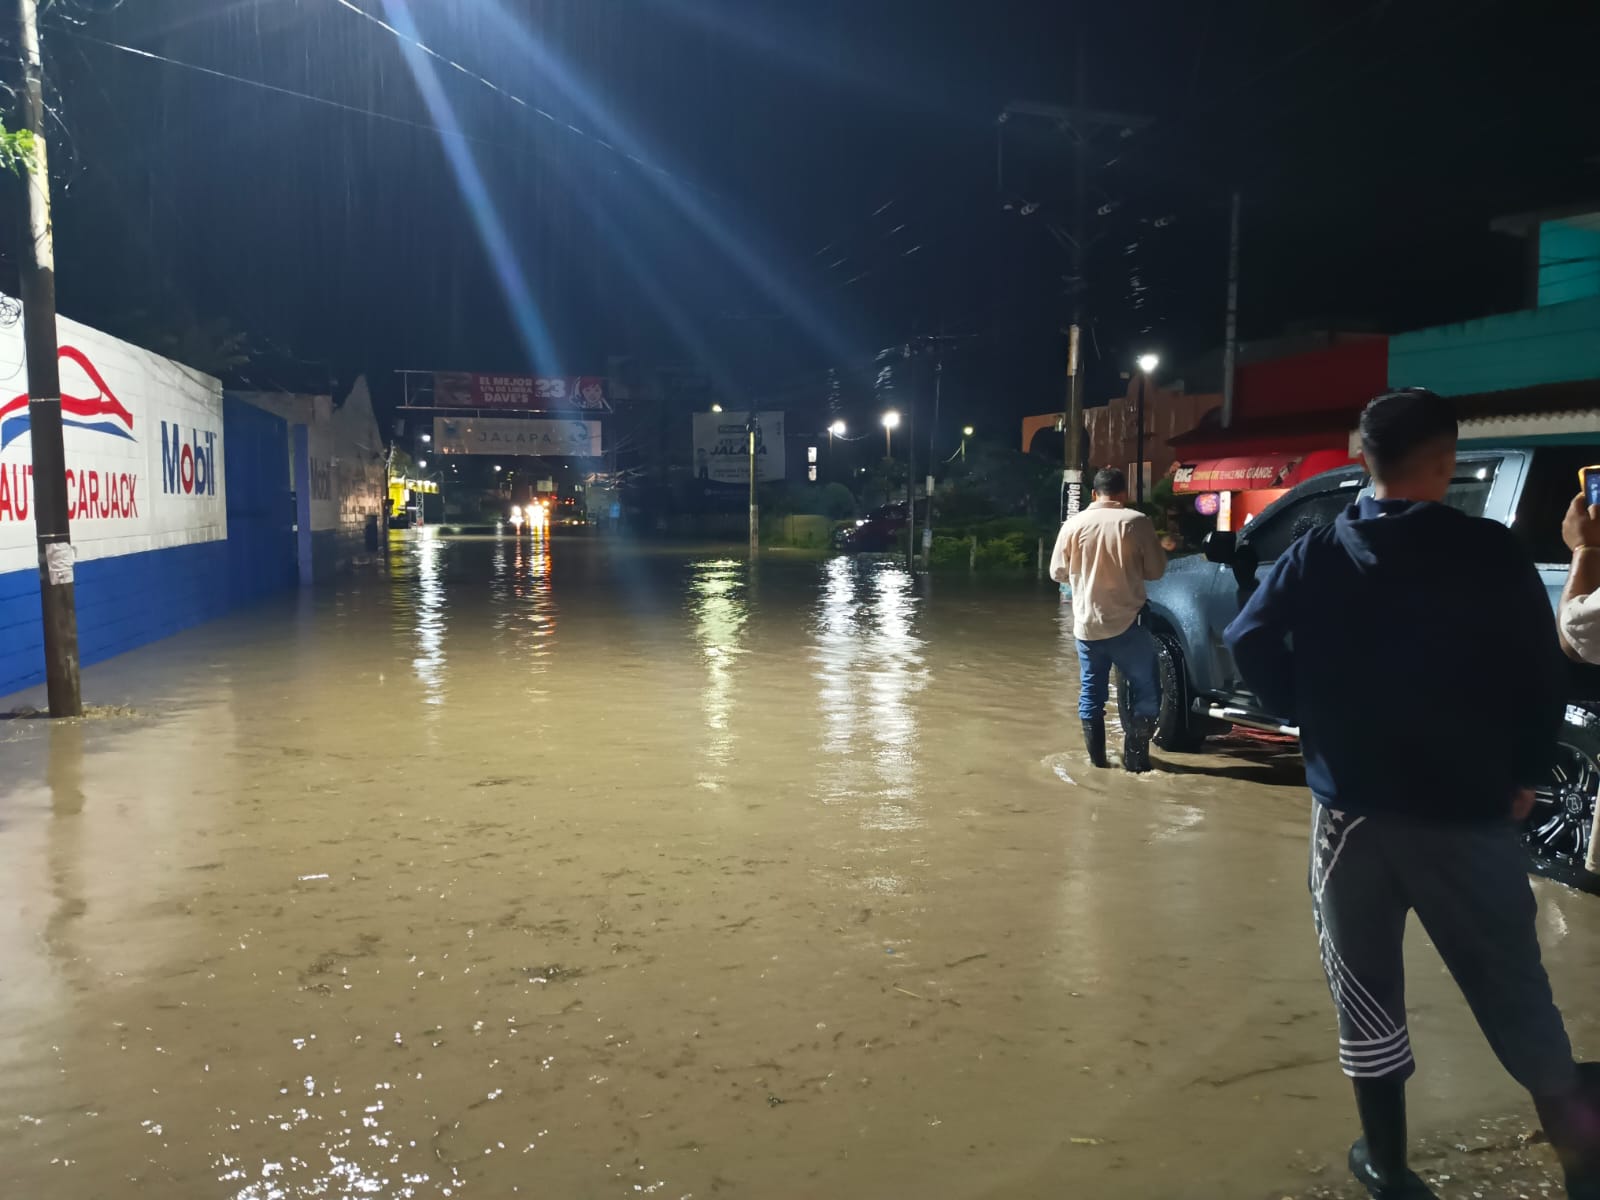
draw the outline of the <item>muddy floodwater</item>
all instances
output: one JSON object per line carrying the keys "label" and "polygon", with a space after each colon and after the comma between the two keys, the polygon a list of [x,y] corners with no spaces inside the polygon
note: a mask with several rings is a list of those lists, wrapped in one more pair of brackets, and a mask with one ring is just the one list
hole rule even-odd
{"label": "muddy floodwater", "polygon": [[[355,1197],[778,1198],[1280,1197],[1338,1180],[1354,1124],[1305,896],[1307,801],[1295,758],[1259,745],[1162,761],[1149,779],[1090,770],[1078,749],[1075,659],[1065,610],[1039,585],[915,579],[889,563],[771,557],[755,572],[738,556],[571,541],[451,540],[428,531],[397,541],[389,569],[183,635],[87,672],[100,720],[0,723],[0,1197],[21,1200]],[[1409,937],[1414,1130],[1460,1136],[1523,1108],[1416,926]],[[1578,1048],[1600,1053],[1600,900],[1540,883],[1540,936]]]}

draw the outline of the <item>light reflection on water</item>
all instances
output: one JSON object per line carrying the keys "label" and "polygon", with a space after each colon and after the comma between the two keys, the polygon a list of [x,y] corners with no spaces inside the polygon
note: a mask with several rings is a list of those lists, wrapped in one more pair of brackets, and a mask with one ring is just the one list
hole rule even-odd
{"label": "light reflection on water", "polygon": [[[868,828],[903,831],[922,825],[917,803],[918,720],[911,699],[927,684],[928,674],[923,656],[924,641],[914,629],[917,606],[913,577],[901,567],[882,563],[863,565],[841,556],[829,561],[812,626],[814,675],[822,721],[822,751],[829,766],[824,779],[824,799],[837,802],[867,791],[874,801],[862,820]],[[850,753],[862,739],[870,746],[871,781],[860,778],[858,756]]]}
{"label": "light reflection on water", "polygon": [[415,564],[412,604],[416,653],[412,665],[423,688],[425,701],[429,706],[438,706],[444,703],[446,667],[444,637],[447,625],[444,570],[445,544],[433,527],[425,527],[410,545]]}
{"label": "light reflection on water", "polygon": [[549,690],[537,679],[547,671],[555,645],[558,608],[553,585],[551,546],[548,536],[542,531],[529,530],[529,534],[496,541],[490,592],[494,608],[492,624],[497,639],[508,639],[519,671],[528,678],[527,695],[542,703],[550,698]]}
{"label": "light reflection on water", "polygon": [[701,786],[714,790],[721,787],[737,741],[731,723],[734,699],[734,670],[739,656],[744,653],[741,634],[749,618],[745,564],[739,560],[721,559],[695,563],[689,589],[689,605],[695,621],[694,635],[700,647],[707,678],[700,698],[707,734],[703,748],[706,765],[699,778]]}

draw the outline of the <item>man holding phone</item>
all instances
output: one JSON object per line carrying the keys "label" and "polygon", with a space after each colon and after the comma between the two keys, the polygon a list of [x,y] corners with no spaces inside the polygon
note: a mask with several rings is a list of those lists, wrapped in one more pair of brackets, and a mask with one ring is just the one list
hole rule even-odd
{"label": "man holding phone", "polygon": [[1352,1173],[1378,1200],[1414,1200],[1435,1195],[1407,1166],[1405,1082],[1415,1069],[1407,1027],[1402,946],[1408,914],[1414,910],[1504,1066],[1529,1092],[1567,1171],[1568,1196],[1600,1200],[1600,1138],[1540,956],[1532,892],[1515,823],[1531,812],[1534,785],[1545,777],[1564,709],[1564,674],[1547,593],[1528,554],[1505,525],[1465,515],[1444,503],[1455,473],[1457,420],[1449,400],[1415,388],[1376,397],[1361,416],[1361,440],[1375,492],[1290,547],[1224,634],[1243,678],[1272,710],[1298,720],[1313,805],[1310,883],[1321,958],[1338,1015],[1340,1064],[1353,1083],[1363,1134],[1348,1155]]}
{"label": "man holding phone", "polygon": [[1575,660],[1600,665],[1600,467],[1585,468],[1580,479],[1583,490],[1574,499],[1563,521],[1563,539],[1572,556],[1569,574],[1558,605],[1558,627],[1563,650]]}

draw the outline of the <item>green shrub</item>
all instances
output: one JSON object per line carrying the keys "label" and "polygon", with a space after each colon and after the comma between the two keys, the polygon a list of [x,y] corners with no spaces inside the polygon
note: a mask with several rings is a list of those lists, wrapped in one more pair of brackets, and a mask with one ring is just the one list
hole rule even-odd
{"label": "green shrub", "polygon": [[967,539],[950,536],[941,536],[936,534],[933,540],[931,552],[931,567],[935,569],[967,568],[970,560],[970,547]]}
{"label": "green shrub", "polygon": [[1010,533],[1003,536],[980,544],[978,552],[977,565],[980,570],[1017,570],[1031,566],[1035,555],[1035,539],[1020,533]]}

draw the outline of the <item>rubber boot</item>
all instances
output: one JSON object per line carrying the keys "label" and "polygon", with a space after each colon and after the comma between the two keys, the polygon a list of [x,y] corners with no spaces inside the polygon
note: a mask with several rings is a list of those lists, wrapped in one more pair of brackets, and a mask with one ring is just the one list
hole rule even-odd
{"label": "rubber boot", "polygon": [[1154,730],[1154,723],[1149,717],[1132,716],[1128,720],[1126,727],[1123,754],[1123,768],[1130,773],[1146,773],[1152,769],[1149,751],[1150,743]]}
{"label": "rubber boot", "polygon": [[1571,1095],[1534,1097],[1534,1103],[1544,1129],[1563,1167],[1567,1194],[1570,1200],[1600,1200],[1600,1063],[1579,1064],[1579,1086]]}
{"label": "rubber boot", "polygon": [[1106,755],[1106,730],[1104,716],[1082,720],[1082,730],[1085,744],[1091,764],[1098,768],[1106,768],[1110,765]]}
{"label": "rubber boot", "polygon": [[1351,1172],[1375,1200],[1437,1200],[1436,1194],[1406,1165],[1407,1139],[1404,1079],[1354,1079],[1354,1092],[1363,1134],[1351,1147],[1348,1161]]}

